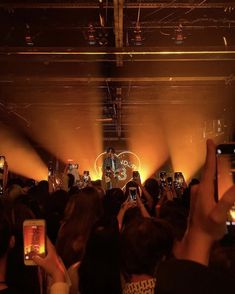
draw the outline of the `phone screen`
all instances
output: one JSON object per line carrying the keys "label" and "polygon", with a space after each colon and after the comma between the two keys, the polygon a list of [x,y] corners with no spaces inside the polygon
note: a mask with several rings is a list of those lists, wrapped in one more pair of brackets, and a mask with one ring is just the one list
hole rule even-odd
{"label": "phone screen", "polygon": [[4,167],[5,161],[5,157],[4,156],[0,156],[0,168],[3,169]]}
{"label": "phone screen", "polygon": [[48,177],[50,177],[54,175],[54,173],[53,162],[50,161],[48,165]]}
{"label": "phone screen", "polygon": [[183,174],[180,172],[175,172],[174,175],[175,188],[176,188],[180,189],[182,186],[184,181]]}
{"label": "phone screen", "polygon": [[4,191],[4,170],[5,158],[4,156],[0,156],[0,195],[3,195]]}
{"label": "phone screen", "polygon": [[26,220],[24,223],[23,227],[24,245],[24,256],[25,264],[29,265],[33,265],[34,263],[32,259],[33,255],[45,256],[46,248],[45,244],[46,240],[45,224],[45,220]]}
{"label": "phone screen", "polygon": [[[218,145],[216,150],[217,168],[217,198],[220,199],[223,195],[235,182],[235,144],[221,144],[223,145]],[[230,210],[228,214],[227,221],[227,225],[235,225],[235,203],[234,205]]]}
{"label": "phone screen", "polygon": [[129,191],[130,200],[135,201],[136,201],[137,195],[137,188],[135,187],[131,187],[130,186]]}

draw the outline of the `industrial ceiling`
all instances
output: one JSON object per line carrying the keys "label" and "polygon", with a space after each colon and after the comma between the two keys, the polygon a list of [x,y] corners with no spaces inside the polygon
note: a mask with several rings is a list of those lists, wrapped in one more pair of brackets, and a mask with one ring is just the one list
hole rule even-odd
{"label": "industrial ceiling", "polygon": [[129,114],[134,111],[149,111],[149,106],[154,105],[158,107],[160,114],[165,111],[173,111],[195,105],[195,110],[199,107],[202,113],[205,105],[217,109],[211,113],[205,113],[205,119],[217,120],[225,117],[230,122],[229,137],[233,131],[233,118],[235,94],[235,2],[214,0],[191,0],[135,1],[131,0],[55,1],[0,1],[0,92],[1,120],[23,131],[34,125],[34,113],[44,108],[62,113],[66,120],[72,120],[75,132],[79,127],[77,117],[87,119],[86,108],[99,107],[101,116],[94,118],[94,123],[102,124],[104,141],[126,141],[130,134],[129,124],[139,124],[139,119],[128,121]]}

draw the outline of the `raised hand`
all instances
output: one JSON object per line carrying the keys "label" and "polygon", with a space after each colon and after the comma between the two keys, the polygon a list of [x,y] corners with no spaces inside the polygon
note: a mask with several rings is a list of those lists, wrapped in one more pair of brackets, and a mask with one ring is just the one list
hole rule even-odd
{"label": "raised hand", "polygon": [[181,244],[175,248],[175,252],[176,257],[180,258],[193,260],[206,265],[208,264],[210,250],[213,243],[215,241],[222,238],[225,234],[227,213],[233,205],[235,201],[235,184],[227,191],[225,193],[217,203],[214,196],[215,190],[216,162],[216,154],[214,142],[211,140],[207,140],[207,152],[206,161],[204,167],[202,179],[199,185],[192,187],[191,192],[191,203],[188,227],[188,229]]}

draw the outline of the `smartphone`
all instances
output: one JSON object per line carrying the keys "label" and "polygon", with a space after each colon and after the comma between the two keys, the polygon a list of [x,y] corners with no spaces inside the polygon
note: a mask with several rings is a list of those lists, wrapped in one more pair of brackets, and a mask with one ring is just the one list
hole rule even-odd
{"label": "smartphone", "polygon": [[137,188],[135,187],[129,187],[129,197],[131,201],[136,201],[137,197]]}
{"label": "smartphone", "polygon": [[174,174],[174,178],[175,188],[181,189],[180,188],[182,187],[184,180],[184,178],[182,172],[175,172]]}
{"label": "smartphone", "polygon": [[36,265],[32,259],[33,256],[38,255],[42,257],[45,257],[46,253],[46,225],[45,220],[41,219],[31,219],[29,220],[25,220],[23,223],[23,232],[24,254],[24,264],[27,265]]}
{"label": "smartphone", "polygon": [[5,164],[5,156],[0,156],[0,169],[3,169]]}
{"label": "smartphone", "polygon": [[49,161],[48,166],[48,177],[50,177],[54,175],[54,173],[53,162],[51,161]]}
{"label": "smartphone", "polygon": [[166,188],[166,181],[167,173],[165,171],[161,171],[159,174],[160,182],[160,187],[164,188],[165,186]]}
{"label": "smartphone", "polygon": [[0,195],[3,195],[4,193],[4,170],[5,160],[5,156],[0,156]]}
{"label": "smartphone", "polygon": [[[231,186],[235,184],[235,143],[230,143],[228,144],[222,144],[217,146],[216,149],[216,200],[218,199],[219,200],[223,195]],[[228,213],[226,224],[229,225],[235,225],[235,202],[233,207],[232,207]]]}

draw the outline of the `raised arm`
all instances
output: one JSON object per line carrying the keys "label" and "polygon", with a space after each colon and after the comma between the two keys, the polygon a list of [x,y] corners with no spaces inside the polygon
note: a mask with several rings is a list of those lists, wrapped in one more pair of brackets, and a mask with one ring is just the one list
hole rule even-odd
{"label": "raised arm", "polygon": [[50,275],[52,279],[52,283],[53,283],[50,290],[50,294],[68,294],[69,292],[69,285],[66,281],[66,271],[62,262],[58,256],[54,247],[50,241],[51,240],[47,239],[47,256],[44,258],[34,255],[33,259],[36,264],[44,269],[48,275]]}
{"label": "raised arm", "polygon": [[207,154],[202,179],[199,185],[192,187],[191,194],[191,204],[188,224],[188,228],[182,242],[175,247],[174,252],[175,256],[180,259],[188,259],[200,263],[204,265],[208,265],[209,258],[211,247],[215,241],[220,239],[225,235],[227,213],[233,205],[235,201],[235,185],[232,186],[222,197],[218,202],[215,202],[214,193],[214,188],[216,169],[216,157],[215,146],[212,140],[207,140]]}

